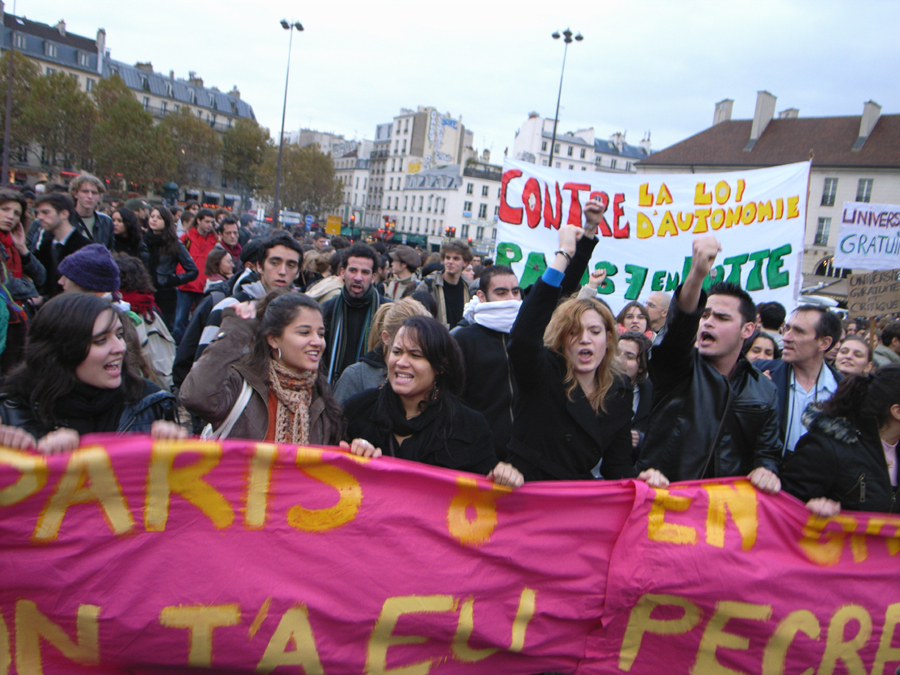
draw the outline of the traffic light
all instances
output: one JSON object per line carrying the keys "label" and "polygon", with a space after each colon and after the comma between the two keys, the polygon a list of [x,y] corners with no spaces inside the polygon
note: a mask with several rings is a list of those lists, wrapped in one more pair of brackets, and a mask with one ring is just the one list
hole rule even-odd
{"label": "traffic light", "polygon": [[447,229],[449,238],[455,238],[456,234],[456,228],[454,227],[448,227]]}
{"label": "traffic light", "polygon": [[351,214],[350,219],[350,223],[352,227],[355,224],[356,218],[355,214]]}
{"label": "traffic light", "polygon": [[468,237],[468,244],[471,245],[472,243],[472,237]]}

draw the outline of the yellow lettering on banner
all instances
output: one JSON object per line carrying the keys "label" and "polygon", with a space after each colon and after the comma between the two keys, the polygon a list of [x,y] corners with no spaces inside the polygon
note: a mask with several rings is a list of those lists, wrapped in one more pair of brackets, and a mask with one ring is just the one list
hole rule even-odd
{"label": "yellow lettering on banner", "polygon": [[452,645],[453,656],[458,660],[465,662],[475,662],[485,659],[500,650],[496,648],[474,649],[468,646],[468,641],[474,629],[474,602],[473,598],[468,598],[461,604],[457,628]]}
{"label": "yellow lettering on banner", "polygon": [[12,658],[10,644],[10,639],[8,627],[4,617],[0,613],[0,674],[7,675],[12,662]]}
{"label": "yellow lettering on banner", "polygon": [[637,214],[637,237],[640,239],[645,239],[654,235],[654,227],[650,218],[640,211]]}
{"label": "yellow lettering on banner", "polygon": [[[97,502],[110,529],[116,534],[124,534],[134,527],[134,521],[112,468],[108,455],[102,446],[90,446],[71,452],[65,471],[54,492],[38,519],[33,537],[37,541],[55,540],[67,510],[73,505]],[[91,485],[85,486],[89,478]]]}
{"label": "yellow lettering on banner", "polygon": [[240,623],[241,614],[239,605],[234,604],[217,605],[171,606],[161,609],[159,620],[161,626],[189,630],[189,643],[188,666],[211,668],[212,658],[212,640],[214,628],[224,626],[233,626]]}
{"label": "yellow lettering on banner", "polygon": [[22,501],[40,490],[47,482],[47,466],[46,457],[3,448],[0,451],[0,464],[14,469],[21,474],[18,480],[4,488],[0,489],[0,506],[10,506]]}
{"label": "yellow lettering on banner", "polygon": [[15,617],[15,653],[16,671],[21,675],[41,675],[43,671],[40,647],[41,638],[45,640],[69,660],[82,665],[100,665],[98,618],[101,608],[93,605],[79,605],[76,617],[77,642],[73,642],[65,632],[38,610],[34,601],[20,600],[16,602]]}
{"label": "yellow lettering on banner", "polygon": [[729,199],[731,195],[731,187],[726,181],[722,180],[717,183],[715,189],[715,200],[720,205],[724,205]]}
{"label": "yellow lettering on banner", "polygon": [[775,219],[778,220],[782,219],[784,212],[784,202],[783,198],[776,198],[776,208]]}
{"label": "yellow lettering on banner", "polygon": [[745,204],[741,215],[741,222],[745,225],[749,225],[755,221],[757,213],[757,206],[755,202],[750,202]]}
{"label": "yellow lettering on banner", "polygon": [[710,223],[713,230],[718,230],[722,228],[725,223],[725,209],[715,209],[712,213]]}
{"label": "yellow lettering on banner", "polygon": [[513,626],[509,651],[512,652],[521,652],[524,647],[527,627],[536,612],[536,591],[532,589],[526,588],[521,592],[519,604]]}
{"label": "yellow lettering on banner", "polygon": [[414,595],[389,598],[385,600],[382,610],[371,635],[368,647],[365,674],[370,675],[427,675],[434,662],[429,659],[397,668],[387,669],[386,665],[388,648],[395,645],[424,644],[427,640],[425,636],[405,635],[392,635],[400,616],[407,614],[453,612],[456,608],[456,602],[451,595],[441,595],[419,596]]}
{"label": "yellow lettering on banner", "polygon": [[725,225],[726,229],[730,228],[740,223],[743,210],[742,204],[737,206],[728,208],[725,217]]}
{"label": "yellow lettering on banner", "polygon": [[[763,656],[761,675],[784,675],[787,652],[798,632],[802,632],[814,640],[818,640],[821,632],[820,624],[814,614],[807,610],[797,610],[789,614],[779,622],[774,633],[767,643]],[[811,667],[799,675],[812,675],[814,671]]]}
{"label": "yellow lettering on banner", "polygon": [[725,631],[726,626],[731,619],[739,619],[761,621],[767,621],[772,615],[772,606],[733,601],[721,601],[716,603],[716,609],[705,629],[698,650],[696,659],[691,669],[691,675],[747,675],[742,671],[738,671],[725,666],[716,659],[716,652],[718,648],[738,650],[749,650],[749,638]]}
{"label": "yellow lettering on banner", "polygon": [[705,182],[698,182],[695,187],[695,194],[694,205],[712,205],[712,193],[706,191],[706,187]]}
{"label": "yellow lettering on banner", "polygon": [[267,510],[267,503],[271,482],[272,469],[277,455],[277,445],[269,443],[256,443],[254,453],[249,463],[248,484],[245,517],[245,525],[250,529],[260,529],[265,526]]}
{"label": "yellow lettering on banner", "polygon": [[[841,607],[832,617],[828,630],[825,650],[821,660],[817,675],[833,675],[838,660],[842,661],[848,675],[866,675],[867,671],[858,653],[865,645],[872,633],[872,621],[870,616],[864,608],[858,605],[851,604]],[[859,628],[855,636],[848,641],[844,641],[844,631],[849,622],[858,622]]]}
{"label": "yellow lettering on banner", "polygon": [[697,544],[698,536],[696,529],[692,527],[673,524],[665,522],[665,511],[683,512],[692,504],[692,498],[670,495],[669,491],[664,489],[655,489],[654,501],[651,507],[648,519],[648,538],[653,541],[666,542],[680,544]]}
{"label": "yellow lettering on banner", "polygon": [[746,185],[745,179],[739,179],[737,182],[737,189],[735,199],[736,202],[741,202]]}
{"label": "yellow lettering on banner", "polygon": [[641,207],[652,207],[654,199],[654,194],[648,191],[649,185],[647,182],[639,186],[639,194],[638,205]]}
{"label": "yellow lettering on banner", "polygon": [[301,446],[297,448],[296,464],[304,474],[337,490],[339,496],[338,501],[334,506],[321,509],[308,509],[296,504],[288,510],[287,522],[296,529],[311,532],[321,532],[331,530],[351,522],[355,519],[363,498],[361,486],[355,477],[343,470],[323,462],[321,450]]}
{"label": "yellow lettering on banner", "polygon": [[757,222],[762,222],[765,220],[773,220],[773,206],[770,200],[765,202],[760,202],[758,207],[757,216]]}
{"label": "yellow lettering on banner", "polygon": [[656,201],[656,205],[669,204],[673,204],[673,199],[670,191],[668,187],[663,182],[660,187],[660,190]]}
{"label": "yellow lettering on banner", "polygon": [[663,237],[667,234],[671,236],[677,236],[679,232],[676,226],[675,221],[670,211],[666,209],[656,236]]}
{"label": "yellow lettering on banner", "polygon": [[799,196],[788,197],[787,204],[787,218],[790,219],[798,218],[800,214],[798,207],[799,203]]}
{"label": "yellow lettering on banner", "polygon": [[707,514],[706,543],[719,548],[724,548],[725,535],[726,509],[729,513],[741,536],[742,551],[750,551],[756,542],[758,526],[758,501],[756,491],[748,481],[741,480],[734,483],[733,487],[728,485],[703,485],[709,496],[709,505]]}
{"label": "yellow lettering on banner", "polygon": [[690,230],[693,224],[694,216],[693,212],[688,212],[684,213],[679,211],[677,214],[677,218],[678,228],[682,231],[686,231]]}
{"label": "yellow lettering on banner", "polygon": [[[636,659],[645,633],[660,635],[680,635],[690,631],[700,622],[701,614],[698,605],[674,595],[644,594],[631,611],[620,651],[618,666],[621,671],[629,672]],[[684,613],[679,619],[663,620],[650,618],[655,608],[661,606],[669,606],[680,607]]]}
{"label": "yellow lettering on banner", "polygon": [[[324,671],[320,659],[309,619],[307,606],[300,605],[289,609],[285,612],[267,646],[264,654],[256,668],[257,673],[269,673],[279,666],[301,666],[305,675],[322,675]],[[287,648],[293,643],[296,648],[291,650]]]}
{"label": "yellow lettering on banner", "polygon": [[[804,537],[799,541],[799,545],[810,560],[822,566],[833,566],[839,562],[846,541],[847,533],[852,533],[856,528],[858,524],[855,517],[842,514],[831,519],[821,518],[811,514],[803,530]],[[824,528],[832,520],[840,524],[843,532],[828,532],[823,541],[822,536]]]}
{"label": "yellow lettering on banner", "polygon": [[695,212],[696,224],[693,231],[694,234],[708,233],[708,228],[707,221],[712,209],[704,208],[702,209],[696,209]]}
{"label": "yellow lettering on banner", "polygon": [[871,675],[885,675],[885,667],[886,663],[900,661],[900,648],[891,647],[897,627],[900,622],[900,603],[895,603],[888,606],[885,615],[885,619],[878,648],[871,672]]}
{"label": "yellow lettering on banner", "polygon": [[894,527],[894,534],[883,536],[889,554],[893,556],[900,552],[900,522],[896,518],[890,519],[879,517],[871,517],[868,522],[865,532],[868,535],[880,535],[881,531],[884,527]]}
{"label": "yellow lettering on banner", "polygon": [[[471,546],[480,546],[489,540],[497,524],[497,513],[495,501],[498,493],[506,492],[510,489],[497,486],[491,489],[480,490],[475,479],[464,477],[457,477],[457,483],[459,490],[452,499],[449,506],[447,516],[447,522],[449,534],[462,543]],[[475,510],[475,520],[470,520],[467,513],[469,506]]]}
{"label": "yellow lettering on banner", "polygon": [[[218,529],[228,528],[234,521],[234,511],[222,494],[201,478],[218,465],[222,455],[221,444],[193,439],[181,441],[155,441],[152,448],[148,480],[144,518],[146,531],[164,531],[167,523],[172,492],[178,494],[206,515]],[[182,454],[200,454],[201,458],[190,465],[174,468],[175,459]]]}

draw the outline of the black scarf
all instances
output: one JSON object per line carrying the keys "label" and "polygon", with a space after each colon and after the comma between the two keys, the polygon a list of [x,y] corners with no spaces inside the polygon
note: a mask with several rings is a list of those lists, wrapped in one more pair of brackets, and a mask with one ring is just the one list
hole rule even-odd
{"label": "black scarf", "polygon": [[126,393],[124,383],[115,389],[102,389],[78,381],[68,395],[57,401],[54,413],[61,426],[72,428],[80,434],[117,431],[120,418],[125,407]]}
{"label": "black scarf", "polygon": [[[366,350],[372,319],[381,302],[381,298],[372,285],[366,294],[358,298],[351,297],[345,288],[341,290],[341,295],[335,300],[332,312],[330,327],[332,335],[328,375],[329,382],[335,382],[339,377],[346,365],[358,362]],[[351,334],[352,329],[348,326],[349,314],[353,310],[365,312],[361,325]],[[348,349],[353,351],[348,355]],[[351,345],[351,340],[356,342]]]}
{"label": "black scarf", "polygon": [[[452,415],[446,404],[438,400],[428,403],[420,414],[410,419],[406,418],[406,411],[400,398],[392,389],[388,383],[380,387],[373,418],[379,421],[384,430],[382,450],[392,456],[433,465],[445,465],[445,461],[436,458],[449,452],[446,440],[452,420]],[[408,437],[402,444],[402,448],[398,446],[394,435]]]}

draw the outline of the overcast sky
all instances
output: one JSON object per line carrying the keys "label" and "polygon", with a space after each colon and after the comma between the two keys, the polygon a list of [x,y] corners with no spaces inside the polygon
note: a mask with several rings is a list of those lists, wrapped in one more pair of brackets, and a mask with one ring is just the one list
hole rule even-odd
{"label": "overcast sky", "polygon": [[567,27],[584,35],[584,42],[570,44],[562,93],[560,132],[593,126],[600,139],[622,130],[633,145],[649,130],[654,150],[661,150],[710,126],[716,101],[733,98],[735,119],[752,117],[758,90],[767,90],[778,98],[776,111],[798,107],[801,116],[861,115],[864,101],[875,100],[885,113],[900,113],[900,50],[896,50],[896,31],[900,23],[900,3],[895,0],[768,0],[709,2],[686,0],[559,0],[552,2],[377,0],[303,3],[280,0],[155,0],[151,3],[111,1],[17,0],[16,13],[51,25],[64,17],[69,31],[91,37],[104,26],[112,58],[125,62],[152,61],[155,71],[185,78],[190,69],[225,92],[236,85],[275,138],[280,127],[289,34],[278,25],[281,19],[301,21],[306,31],[294,34],[286,129],[310,128],[340,133],[350,138],[372,138],[376,124],[389,121],[403,108],[431,105],[458,118],[473,132],[476,149],[489,148],[498,163],[530,110],[548,118],[554,115],[564,44],[550,35]]}

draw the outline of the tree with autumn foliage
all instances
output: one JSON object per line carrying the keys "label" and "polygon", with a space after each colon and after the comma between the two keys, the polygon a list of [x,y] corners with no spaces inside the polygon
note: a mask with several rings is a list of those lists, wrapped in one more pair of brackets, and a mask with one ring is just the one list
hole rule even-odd
{"label": "tree with autumn foliage", "polygon": [[[320,151],[313,145],[302,147],[296,145],[286,144],[283,151],[282,172],[280,191],[280,204],[282,208],[322,217],[339,206],[342,200],[342,186],[335,174],[332,159]],[[273,197],[276,173],[277,151],[267,157],[263,167],[263,190],[266,196]]]}
{"label": "tree with autumn foliage", "polygon": [[35,78],[32,82],[24,106],[24,124],[30,137],[43,147],[43,162],[52,169],[92,169],[90,151],[93,128],[97,119],[97,108],[91,96],[80,89],[77,80],[65,73],[59,72]]}
{"label": "tree with autumn foliage", "polygon": [[222,173],[225,178],[235,182],[236,187],[240,190],[243,200],[263,187],[264,169],[266,158],[276,152],[267,129],[260,126],[255,120],[248,118],[239,118],[232,127],[225,131],[223,138],[222,159]]}
{"label": "tree with autumn foliage", "polygon": [[191,113],[188,107],[184,106],[178,110],[168,114],[159,125],[160,130],[167,135],[173,148],[175,165],[172,180],[181,185],[206,185],[211,183],[211,173],[218,169],[221,161],[222,147],[222,140],[218,133],[206,122]]}

